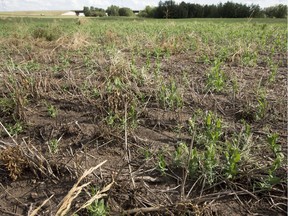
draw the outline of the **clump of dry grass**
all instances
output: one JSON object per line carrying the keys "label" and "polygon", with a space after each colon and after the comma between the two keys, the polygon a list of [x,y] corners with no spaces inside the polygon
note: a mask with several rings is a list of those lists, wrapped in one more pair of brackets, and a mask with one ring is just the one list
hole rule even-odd
{"label": "clump of dry grass", "polygon": [[11,179],[15,181],[20,176],[23,171],[27,166],[28,165],[27,160],[24,156],[19,146],[12,146],[5,149],[0,152],[0,159],[9,173],[9,175],[11,178]]}
{"label": "clump of dry grass", "polygon": [[[107,162],[107,159],[96,166],[89,169],[85,171],[82,175],[67,194],[62,200],[59,204],[55,216],[63,216],[69,214],[70,215],[74,215],[81,210],[84,209],[90,205],[95,201],[102,198],[102,197],[107,196],[106,192],[110,190],[114,183],[114,181],[113,181],[109,184],[99,191],[87,201],[79,208],[73,213],[72,214],[69,213],[72,205],[73,202],[83,190],[83,189],[87,187],[91,182],[84,183],[80,186],[81,181],[91,174]],[[52,195],[47,199],[39,206],[32,211],[31,209],[30,212],[32,213],[28,213],[29,216],[33,216],[37,215],[40,210],[54,195]]]}
{"label": "clump of dry grass", "polygon": [[[58,216],[62,216],[66,215],[69,211],[71,207],[73,200],[80,194],[82,190],[88,186],[91,182],[84,183],[81,185],[79,185],[82,180],[92,173],[97,169],[107,162],[107,160],[106,160],[94,167],[90,168],[90,169],[85,171],[83,174],[74,185],[68,193],[63,199],[60,203],[56,213],[55,215]],[[106,192],[111,188],[114,183],[115,182],[112,182],[97,193],[91,198],[81,207],[75,212],[72,215],[84,208],[88,206],[96,200],[101,198],[104,196],[106,196],[105,192]]]}
{"label": "clump of dry grass", "polygon": [[90,20],[85,18],[78,18],[77,22],[75,22],[79,25],[86,25],[90,23]]}
{"label": "clump of dry grass", "polygon": [[55,43],[55,47],[62,47],[69,50],[75,50],[86,47],[90,46],[89,39],[89,35],[85,33],[81,32],[77,32],[69,36],[63,36],[58,39]]}

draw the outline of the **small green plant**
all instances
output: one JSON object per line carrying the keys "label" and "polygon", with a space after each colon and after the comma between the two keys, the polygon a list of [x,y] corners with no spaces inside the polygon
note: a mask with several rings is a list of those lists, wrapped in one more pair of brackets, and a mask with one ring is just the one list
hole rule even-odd
{"label": "small green plant", "polygon": [[14,125],[10,125],[10,124],[6,127],[11,136],[17,135],[18,134],[22,132],[23,131],[23,127],[21,123],[20,122],[16,122]]}
{"label": "small green plant", "polygon": [[110,126],[115,126],[116,123],[119,123],[120,119],[118,115],[111,111],[110,111],[105,119],[107,124]]}
{"label": "small green plant", "polygon": [[259,120],[265,117],[267,111],[268,103],[266,97],[266,91],[262,89],[259,89],[257,93],[257,102],[258,102],[257,106],[256,119]]}
{"label": "small green plant", "polygon": [[9,114],[13,113],[14,107],[15,107],[15,103],[13,99],[11,98],[0,98],[0,110],[2,114],[0,114],[0,116],[5,115],[11,115]]}
{"label": "small green plant", "polygon": [[195,142],[203,150],[197,150],[196,146],[192,149],[189,168],[191,173],[196,173],[198,169],[205,177],[205,178],[210,185],[216,180],[216,168],[224,166],[220,164],[220,159],[224,153],[220,151],[220,148],[223,144],[221,137],[223,133],[223,124],[221,118],[214,114],[210,111],[205,113],[201,110],[197,110],[193,116],[188,120],[188,131],[190,135],[195,134]]}
{"label": "small green plant", "polygon": [[223,134],[222,127],[222,120],[215,115],[210,111],[206,114],[206,131],[207,137],[214,145],[219,140],[221,135]]}
{"label": "small green plant", "polygon": [[132,103],[128,111],[128,122],[127,122],[131,128],[136,128],[138,124],[137,123],[137,117],[138,113],[136,109],[136,105],[133,103]]}
{"label": "small green plant", "polygon": [[203,160],[202,157],[201,153],[198,151],[196,147],[192,149],[191,154],[189,161],[189,165],[188,167],[189,173],[191,177],[196,176],[197,176],[197,173],[200,168],[200,166],[199,166],[201,161]]}
{"label": "small green plant", "polygon": [[270,73],[268,79],[269,82],[271,83],[275,82],[276,77],[278,69],[278,65],[276,64],[271,63],[269,66],[270,66]]}
{"label": "small green plant", "polygon": [[183,99],[179,89],[177,88],[176,83],[174,79],[171,80],[170,81],[168,85],[167,85],[163,83],[160,86],[158,93],[158,97],[161,107],[168,109],[175,110],[183,107]]}
{"label": "small green plant", "polygon": [[181,142],[178,146],[175,152],[174,153],[174,161],[177,167],[178,166],[185,166],[185,162],[187,162],[187,158],[189,153],[189,150],[186,144]]}
{"label": "small green plant", "polygon": [[103,216],[108,215],[107,207],[106,207],[103,199],[99,200],[95,200],[92,204],[87,207],[88,215],[91,216]]}
{"label": "small green plant", "polygon": [[204,164],[204,170],[203,170],[207,180],[208,180],[208,183],[211,184],[214,182],[215,178],[215,171],[214,171],[218,164],[217,165],[216,154],[216,148],[213,142],[210,142],[209,145],[206,146],[206,150],[204,153],[204,159],[205,157]]}
{"label": "small green plant", "polygon": [[227,178],[233,178],[237,175],[238,171],[237,165],[241,158],[241,155],[238,148],[233,146],[228,142],[227,143],[227,151],[225,152],[226,164],[225,175],[226,173]]}
{"label": "small green plant", "polygon": [[276,172],[276,170],[280,168],[283,162],[284,156],[284,155],[281,151],[281,145],[277,144],[278,136],[279,138],[278,134],[274,133],[273,134],[269,134],[267,137],[267,140],[273,153],[275,158],[273,162],[268,171],[268,177],[267,177],[260,183],[260,187],[264,189],[271,189],[273,185],[275,185],[281,182],[281,178],[277,177]]}
{"label": "small green plant", "polygon": [[52,105],[53,104],[48,104],[47,106],[47,110],[50,117],[55,118],[56,118],[56,117],[58,113],[57,108]]}
{"label": "small green plant", "polygon": [[221,61],[217,60],[215,60],[214,65],[210,71],[207,75],[207,86],[209,90],[217,92],[221,92],[224,88],[226,84],[226,80],[224,72],[221,69]]}
{"label": "small green plant", "polygon": [[167,164],[163,154],[159,154],[158,157],[158,167],[162,175],[165,175],[165,173],[167,170]]}
{"label": "small green plant", "polygon": [[148,148],[144,148],[146,149],[142,149],[142,151],[141,151],[145,158],[145,160],[149,160],[152,156],[152,153],[150,149]]}
{"label": "small green plant", "polygon": [[[87,207],[86,208],[89,216],[103,216],[108,215],[108,210],[105,204],[103,199],[99,199],[101,200],[96,200]],[[94,187],[91,187],[91,194],[92,196],[96,195],[97,191],[98,190]]]}
{"label": "small green plant", "polygon": [[246,50],[243,54],[241,59],[242,61],[242,63],[243,65],[252,67],[256,65],[257,65],[257,61],[258,55],[256,51],[252,52],[253,51]]}
{"label": "small green plant", "polygon": [[54,154],[58,152],[59,148],[59,141],[61,140],[58,140],[54,138],[55,139],[51,139],[49,142],[49,147],[48,145],[50,153]]}

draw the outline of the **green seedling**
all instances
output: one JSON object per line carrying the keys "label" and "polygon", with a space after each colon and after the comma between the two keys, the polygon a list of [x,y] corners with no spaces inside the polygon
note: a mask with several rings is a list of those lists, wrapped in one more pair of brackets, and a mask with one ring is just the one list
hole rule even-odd
{"label": "green seedling", "polygon": [[226,144],[227,145],[227,149],[225,153],[226,163],[226,168],[225,173],[228,179],[233,178],[237,175],[238,171],[237,165],[241,158],[241,155],[238,148],[237,147],[233,147],[228,141]]}
{"label": "green seedling", "polygon": [[161,84],[158,95],[159,102],[161,106],[162,107],[167,109],[176,110],[183,107],[183,99],[179,89],[177,88],[176,84],[177,83],[173,80],[172,79],[168,85],[166,85],[163,83]]}
{"label": "green seedling", "polygon": [[220,138],[220,137],[223,133],[222,128],[222,122],[220,118],[219,118],[210,111],[209,111],[206,116],[206,128],[207,138],[215,144]]}
{"label": "green seedling", "polygon": [[13,125],[9,125],[6,127],[8,132],[9,132],[11,136],[17,135],[23,131],[23,127],[21,123],[19,122],[17,122]]}
{"label": "green seedling", "polygon": [[203,170],[205,175],[207,179],[209,184],[211,184],[214,182],[215,178],[215,168],[216,168],[218,164],[217,165],[216,154],[216,148],[213,142],[212,142],[206,147],[206,151],[204,153],[204,159],[205,157],[204,164],[204,170]]}
{"label": "green seedling", "polygon": [[174,161],[176,165],[176,166],[181,167],[181,166],[185,166],[189,154],[189,150],[186,144],[184,143],[180,143],[177,148],[175,152],[174,153]]}
{"label": "green seedling", "polygon": [[13,111],[13,110],[15,106],[15,103],[13,99],[11,98],[0,98],[0,110],[2,114],[9,115],[14,112]]}
{"label": "green seedling", "polygon": [[49,143],[49,147],[48,145],[50,152],[50,153],[54,154],[58,152],[59,148],[59,143],[60,139],[58,140],[54,138],[55,139],[50,140]]}
{"label": "green seedling", "polygon": [[58,113],[57,108],[51,104],[48,104],[47,106],[47,110],[50,117],[55,118],[56,118],[56,117]]}
{"label": "green seedling", "polygon": [[273,153],[275,158],[273,162],[268,171],[268,177],[267,177],[261,182],[259,184],[262,189],[270,189],[275,185],[280,183],[281,182],[281,178],[280,178],[276,175],[276,171],[280,168],[283,162],[284,156],[284,155],[281,150],[281,145],[277,144],[278,136],[279,138],[278,134],[274,133],[273,134],[269,134],[267,137],[267,140]]}
{"label": "green seedling", "polygon": [[217,60],[214,63],[214,65],[210,71],[207,75],[207,86],[209,90],[217,92],[221,92],[224,88],[226,84],[226,80],[224,72],[221,69],[221,61]]}
{"label": "green seedling", "polygon": [[159,154],[158,157],[158,167],[162,175],[165,175],[165,173],[167,170],[167,165],[164,157],[163,154]]}
{"label": "green seedling", "polygon": [[[89,216],[103,216],[108,215],[108,210],[105,204],[103,199],[99,199],[101,200],[96,200],[93,202],[87,207],[86,208]],[[91,194],[92,196],[96,195],[97,191],[98,190],[94,187],[91,187]]]}
{"label": "green seedling", "polygon": [[256,119],[260,120],[261,119],[265,117],[267,111],[268,103],[268,102],[266,98],[266,94],[265,90],[262,90],[260,89],[257,94],[257,102],[258,102],[257,106]]}
{"label": "green seedling", "polygon": [[107,113],[109,114],[108,115],[105,119],[107,124],[111,126],[113,126],[117,123],[118,123],[120,119],[118,115],[111,111]]}
{"label": "green seedling", "polygon": [[270,73],[268,79],[269,83],[271,83],[275,82],[276,77],[278,69],[278,65],[276,64],[271,64],[270,67]]}

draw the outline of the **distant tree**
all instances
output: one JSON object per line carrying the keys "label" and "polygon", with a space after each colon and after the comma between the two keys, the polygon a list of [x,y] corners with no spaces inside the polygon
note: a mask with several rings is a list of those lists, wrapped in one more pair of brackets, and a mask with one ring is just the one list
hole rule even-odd
{"label": "distant tree", "polygon": [[101,17],[106,16],[106,13],[104,9],[98,8],[93,7],[93,9],[92,11],[90,7],[90,14],[91,12],[90,16],[97,17]]}
{"label": "distant tree", "polygon": [[255,5],[253,3],[250,7],[250,17],[259,18],[265,17],[264,16],[264,11],[262,10],[261,9],[259,5]]}
{"label": "distant tree", "polygon": [[160,1],[157,8],[155,9],[154,18],[164,18],[164,9],[165,9],[163,5],[163,2],[160,0]]}
{"label": "distant tree", "polygon": [[133,16],[134,15],[133,11],[129,8],[125,7],[121,8],[119,10],[119,16]]}
{"label": "distant tree", "polygon": [[229,1],[225,3],[224,2],[222,9],[222,14],[221,14],[223,18],[235,18],[236,16],[236,11],[235,4],[233,2],[229,2]]}
{"label": "distant tree", "polygon": [[86,16],[90,16],[99,17],[106,16],[105,10],[100,8],[96,8],[92,6],[90,8],[88,7],[84,7],[83,9],[85,17]]}
{"label": "distant tree", "polygon": [[169,1],[165,1],[163,4],[164,8],[164,12],[165,18],[175,18],[175,16],[177,12],[177,6],[175,2],[176,1],[170,0]]}
{"label": "distant tree", "polygon": [[[219,17],[228,18],[234,18],[257,17],[263,17],[263,11],[258,5],[254,5],[248,6],[246,4],[242,4],[236,3],[229,1],[223,4],[221,3],[217,5],[203,5],[192,3],[185,3],[183,0],[180,4],[176,4],[174,0],[167,0],[165,1],[160,1],[158,5],[153,12],[153,17],[156,18],[217,18],[221,18]],[[287,14],[287,6],[282,5],[278,7],[272,7],[267,9],[267,16],[282,17]],[[146,8],[143,12],[142,10],[139,16],[148,17]]]}
{"label": "distant tree", "polygon": [[208,17],[211,18],[219,18],[220,17],[219,10],[218,6],[214,5],[210,5],[209,8],[210,6],[210,12],[209,10],[210,14],[208,14]]}
{"label": "distant tree", "polygon": [[154,7],[146,6],[145,9],[139,12],[138,16],[142,17],[153,18],[155,13],[156,8]]}
{"label": "distant tree", "polygon": [[90,16],[90,11],[89,7],[84,7],[83,10],[85,16]]}
{"label": "distant tree", "polygon": [[279,18],[283,18],[287,17],[287,5],[279,4],[280,5],[273,6],[266,8],[265,8],[264,12],[265,10],[265,14],[267,17],[274,18],[272,17]]}
{"label": "distant tree", "polygon": [[175,18],[188,18],[188,5],[183,1],[182,1],[177,8],[175,15]]}
{"label": "distant tree", "polygon": [[109,17],[110,16],[119,16],[119,7],[114,5],[112,5],[108,7],[106,11]]}

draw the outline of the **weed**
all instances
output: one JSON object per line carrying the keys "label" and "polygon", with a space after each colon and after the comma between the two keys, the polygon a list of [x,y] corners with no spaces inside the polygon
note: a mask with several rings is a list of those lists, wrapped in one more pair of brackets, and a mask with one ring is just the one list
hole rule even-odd
{"label": "weed", "polygon": [[92,204],[87,207],[88,215],[91,216],[103,216],[108,215],[107,207],[106,207],[103,199],[99,200],[95,200]]}
{"label": "weed", "polygon": [[159,154],[158,157],[158,168],[163,176],[164,174],[165,176],[165,172],[167,171],[167,164],[165,158],[163,154]]}
{"label": "weed", "polygon": [[54,138],[55,139],[51,139],[49,142],[49,145],[48,145],[50,153],[54,154],[58,152],[59,148],[59,143],[60,139],[58,139],[58,140]]}
{"label": "weed", "polygon": [[266,97],[266,91],[262,89],[259,89],[257,93],[257,102],[258,102],[257,106],[256,119],[259,120],[265,117],[267,111],[268,103]]}
{"label": "weed", "polygon": [[209,90],[217,92],[221,92],[224,88],[226,84],[226,80],[224,72],[221,69],[221,61],[217,60],[215,60],[214,65],[210,71],[207,75],[207,86]]}
{"label": "weed", "polygon": [[237,164],[240,160],[241,159],[241,155],[238,148],[237,147],[233,147],[228,141],[227,146],[227,151],[225,152],[226,164],[226,168],[225,173],[227,177],[227,178],[231,178],[235,177],[238,172]]}
{"label": "weed", "polygon": [[264,178],[260,184],[259,184],[261,188],[266,189],[270,189],[275,185],[281,182],[281,178],[279,178],[276,174],[277,169],[279,169],[283,163],[284,155],[281,151],[281,145],[277,144],[278,134],[274,133],[273,134],[269,134],[267,137],[267,140],[274,155],[275,159],[274,159],[272,164],[268,170],[268,177]]}
{"label": "weed", "polygon": [[2,114],[0,114],[0,116],[7,115],[11,115],[13,113],[15,105],[14,100],[11,98],[0,98],[0,110]]}
{"label": "weed", "polygon": [[[87,207],[86,208],[89,216],[103,216],[108,215],[108,210],[105,204],[103,199],[99,199],[101,200],[95,200],[92,204]],[[97,191],[98,190],[94,187],[91,187],[91,194],[92,196],[96,195]]]}
{"label": "weed", "polygon": [[13,125],[9,125],[6,127],[11,136],[17,135],[18,134],[22,132],[23,131],[23,127],[21,123],[19,122],[17,122]]}
{"label": "weed", "polygon": [[57,108],[51,104],[47,104],[47,111],[50,117],[55,118],[56,118],[56,117],[58,113]]}
{"label": "weed", "polygon": [[32,32],[32,36],[35,38],[43,38],[48,41],[53,41],[59,38],[61,35],[62,34],[61,29],[60,27],[54,24],[55,25],[39,26],[34,28]]}
{"label": "weed", "polygon": [[222,128],[222,122],[220,118],[219,118],[210,111],[206,114],[206,129],[207,137],[214,145],[218,141],[220,137],[223,133]]}
{"label": "weed", "polygon": [[270,66],[270,73],[268,78],[268,82],[271,83],[275,82],[276,77],[278,69],[278,65],[276,64],[270,64],[269,68]]}
{"label": "weed", "polygon": [[110,111],[105,119],[107,124],[111,126],[115,126],[115,124],[119,122],[120,119],[118,115],[111,111]]}
{"label": "weed", "polygon": [[258,56],[257,52],[249,51],[248,50],[244,52],[242,56],[242,64],[246,66],[250,66],[252,67],[256,65],[257,63],[257,56]]}
{"label": "weed", "polygon": [[174,161],[176,165],[177,166],[181,167],[185,166],[185,162],[187,161],[188,153],[189,155],[189,150],[186,144],[181,142],[178,146],[175,152],[174,153]]}
{"label": "weed", "polygon": [[158,99],[161,106],[162,107],[166,109],[176,110],[183,107],[183,99],[179,89],[177,87],[176,83],[174,79],[170,80],[170,81],[168,85],[166,85],[162,82],[158,91]]}

